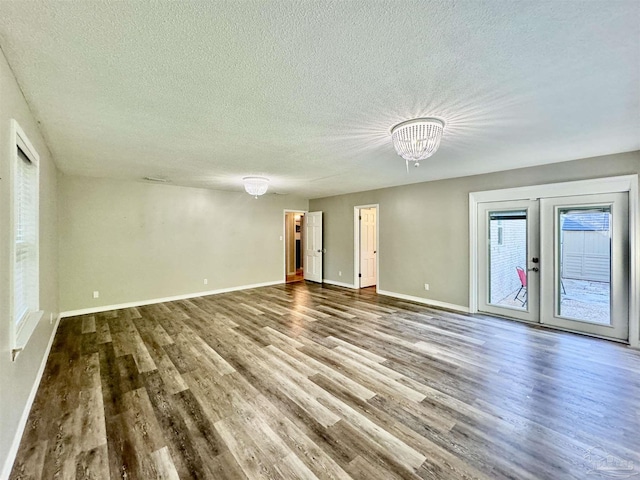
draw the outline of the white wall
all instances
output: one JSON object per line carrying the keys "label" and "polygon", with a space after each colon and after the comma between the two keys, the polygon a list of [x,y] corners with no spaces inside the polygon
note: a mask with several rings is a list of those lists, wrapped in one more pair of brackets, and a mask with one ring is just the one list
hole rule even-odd
{"label": "white wall", "polygon": [[[6,474],[15,453],[12,448],[19,432],[22,417],[28,404],[29,397],[37,378],[38,371],[42,364],[47,346],[55,327],[49,321],[51,314],[57,317],[58,307],[57,189],[56,168],[44,140],[2,52],[0,52],[0,470],[0,479]],[[11,153],[15,147],[10,136],[10,119],[16,119],[40,155],[40,307],[45,313],[25,349],[15,362],[11,361],[10,331],[11,323],[9,308],[11,289],[9,284],[10,248],[9,200],[12,189],[10,185],[9,172]]]}
{"label": "white wall", "polygon": [[[293,197],[268,194],[256,199],[243,192],[230,192],[136,182],[61,175],[59,180],[60,222],[60,292],[62,312],[144,301],[254,284],[284,281],[284,232],[283,225],[285,209],[307,210],[308,200]],[[98,300],[92,297],[93,290],[101,292]]]}

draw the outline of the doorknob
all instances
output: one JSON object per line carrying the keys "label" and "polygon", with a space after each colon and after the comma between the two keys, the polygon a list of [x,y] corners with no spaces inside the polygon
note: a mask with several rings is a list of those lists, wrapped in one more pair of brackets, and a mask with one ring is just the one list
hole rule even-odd
{"label": "doorknob", "polygon": [[539,270],[539,268],[537,267],[532,267],[534,268],[529,268],[528,271],[538,272]]}
{"label": "doorknob", "polygon": [[320,250],[317,250],[317,253],[322,253],[322,250],[318,249]]}

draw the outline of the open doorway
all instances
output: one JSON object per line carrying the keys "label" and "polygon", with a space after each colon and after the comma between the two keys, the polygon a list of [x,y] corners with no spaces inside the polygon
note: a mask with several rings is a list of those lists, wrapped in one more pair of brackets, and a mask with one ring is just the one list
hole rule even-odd
{"label": "open doorway", "polygon": [[286,283],[290,283],[304,280],[303,251],[303,225],[305,212],[301,211],[285,211],[285,279]]}
{"label": "open doorway", "polygon": [[378,288],[378,233],[379,229],[378,212],[379,207],[376,203],[375,205],[354,206],[354,285],[358,288]]}

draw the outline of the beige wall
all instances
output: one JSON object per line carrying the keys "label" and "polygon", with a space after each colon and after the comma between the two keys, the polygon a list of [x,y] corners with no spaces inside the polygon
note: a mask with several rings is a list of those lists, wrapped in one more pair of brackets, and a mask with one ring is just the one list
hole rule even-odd
{"label": "beige wall", "polygon": [[[2,52],[0,52],[0,337],[0,478],[3,468],[9,468],[9,453],[17,432],[18,426],[53,331],[53,326],[49,320],[52,313],[57,318],[58,307],[57,238],[56,167],[32,115]],[[9,162],[15,145],[10,138],[10,119],[16,119],[40,155],[40,307],[45,313],[25,349],[15,362],[11,362],[10,329],[11,324],[9,306],[11,289],[9,283],[10,249],[9,199],[12,190],[9,175]]]}
{"label": "beige wall", "polygon": [[[307,200],[288,196],[268,195],[255,199],[244,192],[240,193],[134,182],[61,175],[59,179],[60,225],[60,298],[62,311],[68,311],[142,301],[266,282],[284,281],[284,268],[284,209],[307,209]],[[100,292],[100,298],[92,299],[93,290]],[[208,285],[204,285],[203,278],[208,278]]]}
{"label": "beige wall", "polygon": [[[422,183],[339,196],[310,200],[310,211],[324,211],[324,246],[327,250],[324,259],[324,279],[353,284],[354,252],[354,235],[353,206],[379,203],[379,268],[379,289],[467,307],[469,292],[469,223],[468,196],[470,192],[584,179],[626,174],[640,173],[640,152],[627,153],[468,177]],[[424,291],[424,283],[430,283],[430,291]],[[429,168],[427,162],[419,168]]]}

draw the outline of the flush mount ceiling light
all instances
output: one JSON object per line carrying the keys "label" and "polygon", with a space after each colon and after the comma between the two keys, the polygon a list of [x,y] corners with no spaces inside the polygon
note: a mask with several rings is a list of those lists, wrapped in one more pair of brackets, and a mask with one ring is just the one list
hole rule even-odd
{"label": "flush mount ceiling light", "polygon": [[244,177],[243,179],[245,191],[256,198],[261,195],[265,194],[268,188],[269,180],[263,177],[250,176],[248,177]]}
{"label": "flush mount ceiling light", "polygon": [[409,162],[415,162],[414,166],[419,167],[419,162],[433,155],[438,149],[445,125],[443,121],[437,118],[428,117],[426,118],[419,118],[405,121],[396,125],[391,129],[391,133],[395,149],[400,156],[405,159],[408,171],[408,166]]}

